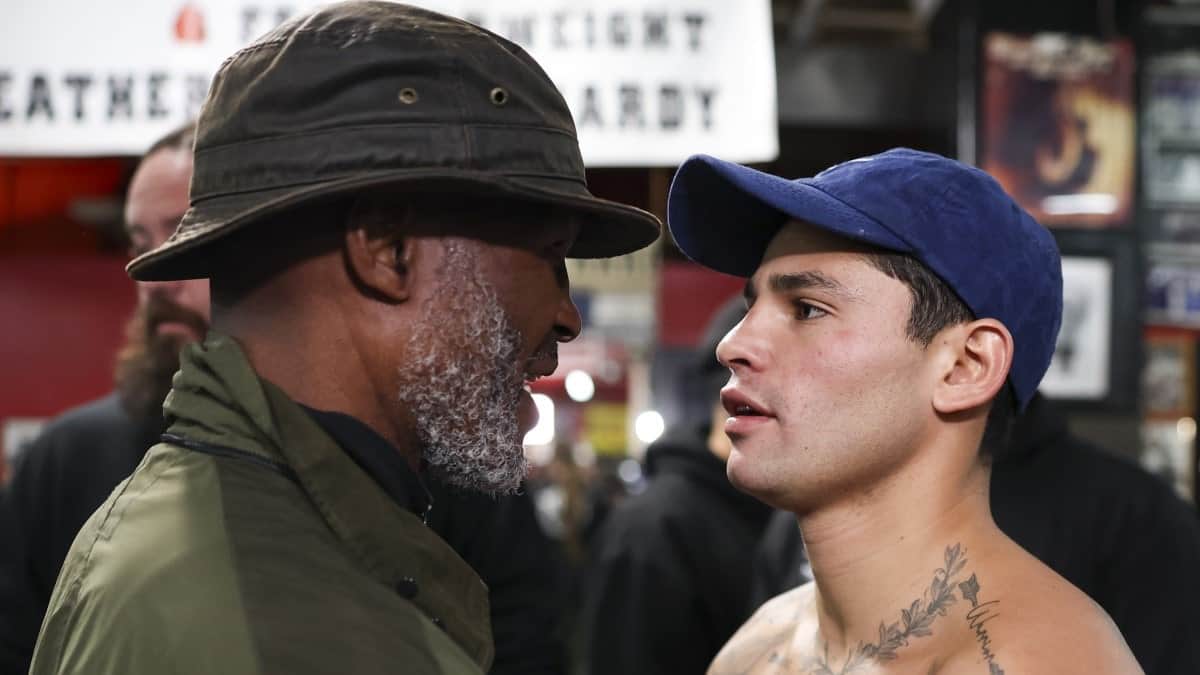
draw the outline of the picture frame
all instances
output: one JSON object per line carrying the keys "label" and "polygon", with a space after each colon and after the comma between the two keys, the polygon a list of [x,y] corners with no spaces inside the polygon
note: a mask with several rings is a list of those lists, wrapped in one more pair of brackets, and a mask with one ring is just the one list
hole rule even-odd
{"label": "picture frame", "polygon": [[977,103],[978,132],[977,165],[997,179],[1020,205],[1047,228],[1129,229],[1134,219],[1136,155],[1134,56],[1132,42],[1122,39],[1103,41],[1084,36],[1053,33],[1017,34],[991,30],[981,35],[979,76],[982,84]]}
{"label": "picture frame", "polygon": [[1142,325],[1139,307],[1141,288],[1136,243],[1128,238],[1110,233],[1076,230],[1056,231],[1055,235],[1062,253],[1064,293],[1063,319],[1054,357],[1039,389],[1045,396],[1060,402],[1064,408],[1091,411],[1136,412],[1139,398],[1142,351]]}
{"label": "picture frame", "polygon": [[1148,420],[1143,422],[1141,429],[1143,451],[1140,460],[1143,467],[1172,486],[1178,495],[1185,500],[1192,501],[1196,498],[1196,472],[1195,421],[1191,418],[1183,418],[1178,421]]}
{"label": "picture frame", "polygon": [[1197,387],[1196,372],[1197,338],[1194,332],[1150,327],[1145,330],[1145,361],[1142,373],[1142,397],[1144,417],[1149,420],[1162,420],[1174,422],[1182,418],[1195,416]]}

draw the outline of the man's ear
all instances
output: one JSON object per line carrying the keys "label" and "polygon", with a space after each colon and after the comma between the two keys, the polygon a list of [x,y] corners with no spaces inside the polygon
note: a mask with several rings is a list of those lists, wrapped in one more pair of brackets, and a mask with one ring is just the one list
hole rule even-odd
{"label": "man's ear", "polygon": [[948,342],[945,346],[952,351],[953,360],[949,358],[934,391],[933,406],[939,413],[950,414],[967,410],[984,405],[991,401],[1005,384],[1011,366],[1014,346],[1012,336],[1004,325],[993,319],[982,319],[951,328]]}
{"label": "man's ear", "polygon": [[412,269],[416,256],[416,238],[407,236],[373,236],[364,228],[348,228],[345,234],[344,251],[347,268],[355,282],[362,290],[386,302],[399,303],[409,300],[413,279]]}

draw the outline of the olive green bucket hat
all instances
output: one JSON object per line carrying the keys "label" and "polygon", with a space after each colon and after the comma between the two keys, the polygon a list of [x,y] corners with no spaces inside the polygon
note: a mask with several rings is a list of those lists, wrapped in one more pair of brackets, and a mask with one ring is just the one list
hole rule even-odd
{"label": "olive green bucket hat", "polygon": [[219,68],[198,118],[189,208],[175,233],[163,245],[133,260],[126,269],[134,279],[146,281],[212,277],[212,246],[240,228],[312,201],[382,186],[408,190],[431,188],[557,205],[573,214],[581,225],[579,238],[567,255],[580,258],[610,257],[638,250],[657,239],[662,225],[655,216],[637,208],[597,198],[589,192],[573,120],[563,98],[539,65],[519,46],[470,23],[419,8],[385,1],[356,1],[331,5],[290,21],[231,56]]}

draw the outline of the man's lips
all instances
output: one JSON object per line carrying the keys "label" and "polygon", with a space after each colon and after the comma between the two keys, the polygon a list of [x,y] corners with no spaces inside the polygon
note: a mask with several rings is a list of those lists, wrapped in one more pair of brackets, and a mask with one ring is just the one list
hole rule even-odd
{"label": "man's lips", "polygon": [[753,416],[772,417],[773,415],[767,407],[746,394],[733,387],[727,387],[721,390],[722,405],[731,416]]}
{"label": "man's lips", "polygon": [[157,323],[154,327],[154,331],[156,335],[175,335],[194,340],[200,340],[203,336],[190,324],[183,321],[164,321]]}
{"label": "man's lips", "polygon": [[540,414],[532,398],[530,386],[539,378],[551,375],[557,367],[557,355],[552,355],[548,357],[532,359],[527,363],[522,385],[518,410],[518,420],[521,432],[523,435],[532,430],[539,420]]}
{"label": "man's lips", "polygon": [[525,369],[525,382],[528,384],[539,378],[551,376],[557,368],[558,364],[558,358],[556,353],[536,355],[527,361]]}
{"label": "man's lips", "polygon": [[723,406],[730,416],[726,421],[725,426],[726,433],[731,436],[743,435],[750,432],[759,426],[771,420],[775,417],[768,408],[745,393],[733,387],[727,387],[721,391],[721,400]]}

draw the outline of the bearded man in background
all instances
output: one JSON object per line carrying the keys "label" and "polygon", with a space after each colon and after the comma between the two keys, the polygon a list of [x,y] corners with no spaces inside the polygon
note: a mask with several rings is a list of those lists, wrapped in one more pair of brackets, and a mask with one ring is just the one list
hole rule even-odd
{"label": "bearded man in background", "polygon": [[[119,482],[129,475],[165,428],[160,407],[179,363],[179,350],[187,343],[201,339],[207,331],[209,312],[208,281],[200,279],[183,281],[136,283],[137,307],[127,326],[126,342],[117,357],[114,392],[70,410],[50,421],[39,436],[18,456],[3,504],[3,545],[0,549],[0,673],[27,672],[40,625],[62,562],[80,527]],[[155,142],[140,161],[132,177],[126,201],[125,225],[132,255],[137,256],[168,240],[188,206],[188,191],[192,170],[191,148],[195,129],[189,124]]]}

